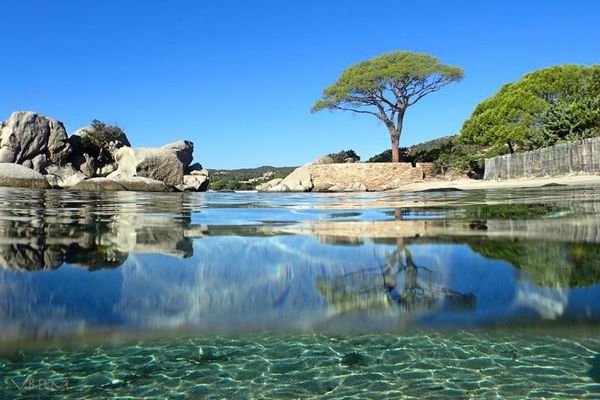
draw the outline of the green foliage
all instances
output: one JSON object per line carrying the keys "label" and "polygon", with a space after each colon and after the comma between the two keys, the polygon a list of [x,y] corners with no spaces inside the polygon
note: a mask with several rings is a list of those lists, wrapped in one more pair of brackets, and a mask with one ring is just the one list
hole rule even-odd
{"label": "green foliage", "polygon": [[[441,155],[452,151],[456,144],[456,136],[447,136],[418,144],[408,147],[400,147],[401,162],[432,162],[438,159]],[[385,150],[385,151],[370,158],[367,162],[391,162],[391,150]]]}
{"label": "green foliage", "polygon": [[600,96],[594,97],[585,97],[575,98],[570,101],[560,100],[552,107],[546,110],[541,119],[541,126],[537,136],[533,137],[532,142],[538,147],[542,147],[552,145],[559,142],[566,142],[598,136],[600,135]]}
{"label": "green foliage", "polygon": [[555,242],[549,241],[536,241],[524,240],[518,241],[502,239],[503,240],[489,240],[469,241],[468,245],[475,251],[488,258],[497,259],[506,261],[515,267],[527,272],[530,279],[538,285],[557,288],[581,287],[593,285],[600,282],[600,246],[596,244]]}
{"label": "green foliage", "polygon": [[[271,179],[283,178],[290,174],[296,167],[282,167],[262,166],[255,168],[238,169],[230,170],[208,170],[211,177],[209,185],[209,190],[251,190],[255,189],[256,185],[263,183]],[[264,179],[256,181],[250,182],[251,180],[264,177]]]}
{"label": "green foliage", "polygon": [[396,51],[367,60],[347,68],[335,82],[324,90],[322,98],[314,104],[311,111],[316,112],[324,109],[348,111],[364,114],[370,114],[382,121],[387,128],[391,139],[392,161],[399,161],[399,154],[395,151],[398,147],[402,130],[404,116],[407,108],[413,105],[426,95],[437,91],[448,84],[461,80],[464,72],[460,68],[443,64],[436,58],[426,54],[409,52]]}
{"label": "green foliage", "polygon": [[360,157],[354,150],[350,149],[351,150],[345,150],[335,153],[331,153],[327,155],[332,158],[335,164],[336,163],[345,163],[347,158],[351,158],[355,161],[360,161]]}
{"label": "green foliage", "polygon": [[[384,163],[391,162],[392,160],[392,154],[390,149],[388,149],[374,156],[367,160],[367,162],[376,163]],[[404,156],[406,151],[406,148],[400,148],[400,161],[403,162],[407,162]]]}
{"label": "green foliage", "polygon": [[[362,101],[375,93],[380,93],[397,89],[405,89],[406,93],[413,98],[408,101],[413,104],[423,96],[438,89],[447,84],[462,79],[464,73],[460,68],[442,64],[438,59],[427,54],[397,51],[379,56],[352,66],[346,69],[334,84],[324,89],[323,98],[315,103],[312,109],[313,112],[325,109],[336,109],[344,105],[358,106],[369,106],[368,102]],[[420,91],[419,87],[429,87],[424,91]]]}
{"label": "green foliage", "polygon": [[[457,140],[457,136],[448,136],[408,147],[400,148],[400,160],[403,162],[432,162],[434,167],[434,172],[444,174],[449,172],[468,173],[476,177],[482,176],[483,170],[483,159],[481,146],[461,143]],[[387,150],[369,159],[368,162],[391,162],[391,150]]]}
{"label": "green foliage", "polygon": [[406,149],[406,157],[408,162],[433,162],[439,159],[442,155],[450,153],[456,148],[456,136],[448,136],[411,146]]}
{"label": "green foliage", "polygon": [[466,174],[473,178],[480,179],[483,177],[484,167],[484,160],[482,156],[474,154],[466,154],[459,149],[455,150],[457,151],[442,154],[437,160],[433,161],[433,172],[437,174],[444,174],[451,173]]}
{"label": "green foliage", "polygon": [[504,86],[496,94],[477,105],[471,116],[463,125],[460,136],[460,142],[478,144],[488,149],[488,156],[502,154],[515,151],[525,151],[555,144],[561,141],[575,140],[600,134],[600,85],[597,81],[600,77],[600,66],[561,65],[535,71],[526,75],[518,81]]}
{"label": "green foliage", "polygon": [[220,179],[215,181],[211,181],[209,185],[209,189],[214,190],[253,190],[255,186],[250,183],[237,181],[232,179]]}
{"label": "green foliage", "polygon": [[107,148],[110,142],[118,141],[122,142],[127,141],[126,145],[129,145],[124,132],[121,128],[115,125],[110,125],[95,119],[92,122],[91,127],[86,129],[87,135],[82,136],[80,139],[80,144],[86,149],[92,150],[92,153],[97,151],[102,148]]}

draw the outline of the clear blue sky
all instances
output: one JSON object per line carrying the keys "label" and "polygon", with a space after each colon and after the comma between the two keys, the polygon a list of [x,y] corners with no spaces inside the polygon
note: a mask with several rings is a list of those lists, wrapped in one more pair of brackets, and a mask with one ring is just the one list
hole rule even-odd
{"label": "clear blue sky", "polygon": [[322,0],[220,1],[15,0],[3,2],[0,26],[0,120],[16,110],[35,110],[63,121],[70,133],[94,119],[121,124],[134,146],[157,146],[186,137],[196,143],[195,159],[210,168],[228,168],[270,165],[297,165],[312,161],[318,155],[352,147],[365,159],[391,146],[386,129],[371,116],[324,112],[311,115],[310,106],[345,67],[384,52],[402,50],[425,52],[465,69],[465,80],[428,97],[407,113],[401,145],[408,145],[457,132],[476,104],[505,84],[536,68],[565,63],[588,64],[600,63],[600,1],[447,1],[326,1]]}

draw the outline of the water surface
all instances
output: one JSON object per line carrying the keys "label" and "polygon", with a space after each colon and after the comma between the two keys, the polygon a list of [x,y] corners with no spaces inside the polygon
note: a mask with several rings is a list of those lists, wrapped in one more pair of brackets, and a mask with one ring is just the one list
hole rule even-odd
{"label": "water surface", "polygon": [[101,194],[0,189],[0,383],[9,397],[36,396],[86,397],[277,398],[409,397],[504,398],[593,398],[600,395],[600,190],[593,188],[552,187],[548,188],[459,192],[310,194],[202,193],[147,194],[130,192]]}

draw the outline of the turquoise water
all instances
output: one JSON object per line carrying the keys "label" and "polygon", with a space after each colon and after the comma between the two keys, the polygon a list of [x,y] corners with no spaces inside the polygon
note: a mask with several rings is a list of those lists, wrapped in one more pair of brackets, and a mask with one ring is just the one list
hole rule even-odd
{"label": "turquoise water", "polygon": [[[268,336],[171,338],[167,340],[152,340],[116,345],[92,345],[64,350],[13,353],[0,364],[7,371],[8,382],[4,395],[17,397],[26,395],[61,396],[72,398],[121,398],[126,397],[175,398],[268,398],[291,399],[322,398],[490,398],[598,398],[600,391],[600,342],[597,330],[586,332],[591,336],[563,337],[542,333],[504,333],[472,332],[459,330],[455,332],[414,332],[409,335],[384,333],[373,335],[329,335],[317,334]],[[40,379],[45,386],[39,387]]]}
{"label": "turquoise water", "polygon": [[466,192],[309,194],[204,193],[156,194],[131,193],[83,194],[54,191],[0,190],[0,390],[4,398],[451,398],[600,398],[600,191],[593,188],[552,187],[548,188]]}

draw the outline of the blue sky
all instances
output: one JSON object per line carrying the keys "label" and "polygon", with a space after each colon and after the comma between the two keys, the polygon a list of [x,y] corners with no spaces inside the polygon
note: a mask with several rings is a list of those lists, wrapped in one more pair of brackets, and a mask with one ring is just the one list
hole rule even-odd
{"label": "blue sky", "polygon": [[324,112],[311,115],[310,106],[347,66],[391,50],[412,50],[436,55],[442,62],[463,67],[466,79],[429,96],[407,112],[401,145],[408,145],[457,132],[476,104],[505,84],[534,69],[562,63],[589,64],[600,63],[599,1],[580,1],[336,1],[314,0],[199,1],[16,0],[3,2],[0,29],[0,120],[16,110],[35,110],[63,121],[70,133],[96,118],[123,126],[133,146],[156,146],[184,138],[196,143],[195,159],[210,168],[230,168],[266,165],[299,165],[312,161],[317,155],[352,148],[365,159],[391,146],[385,127],[371,116]]}

